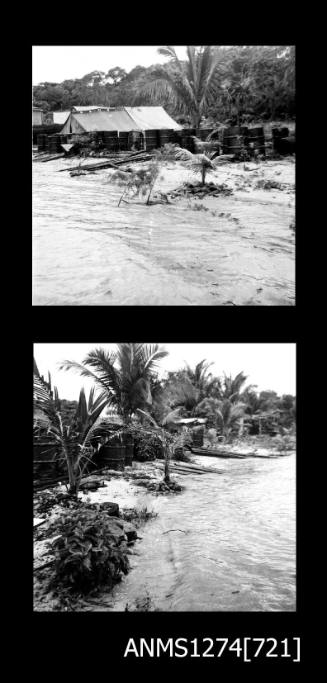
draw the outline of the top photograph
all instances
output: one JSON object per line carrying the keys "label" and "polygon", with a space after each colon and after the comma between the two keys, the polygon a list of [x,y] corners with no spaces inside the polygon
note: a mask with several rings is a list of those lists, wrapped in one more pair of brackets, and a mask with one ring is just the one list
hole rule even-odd
{"label": "top photograph", "polygon": [[32,306],[295,306],[295,122],[295,45],[117,46],[66,46],[40,45],[32,47],[32,171],[33,263]]}

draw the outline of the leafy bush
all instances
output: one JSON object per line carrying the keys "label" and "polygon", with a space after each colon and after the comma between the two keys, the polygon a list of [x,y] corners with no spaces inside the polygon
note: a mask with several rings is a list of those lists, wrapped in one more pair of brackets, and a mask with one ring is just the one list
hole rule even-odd
{"label": "leafy bush", "polygon": [[69,588],[73,591],[87,592],[97,585],[106,583],[110,585],[119,579],[121,573],[127,574],[129,567],[124,533],[120,521],[110,517],[97,510],[86,509],[70,512],[69,516],[64,516],[56,524],[56,532],[61,535],[53,542],[55,558],[52,581],[53,586],[59,584]]}
{"label": "leafy bush", "polygon": [[126,430],[126,433],[134,437],[134,459],[138,461],[143,462],[157,459],[163,459],[164,457],[163,445],[159,435],[152,431],[151,432],[135,425],[130,427]]}

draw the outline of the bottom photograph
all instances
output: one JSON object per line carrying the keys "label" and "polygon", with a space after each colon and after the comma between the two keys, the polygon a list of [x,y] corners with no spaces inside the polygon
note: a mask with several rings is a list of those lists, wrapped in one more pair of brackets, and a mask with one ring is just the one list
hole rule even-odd
{"label": "bottom photograph", "polygon": [[296,612],[296,343],[132,343],[35,343],[33,370],[33,609],[37,612]]}

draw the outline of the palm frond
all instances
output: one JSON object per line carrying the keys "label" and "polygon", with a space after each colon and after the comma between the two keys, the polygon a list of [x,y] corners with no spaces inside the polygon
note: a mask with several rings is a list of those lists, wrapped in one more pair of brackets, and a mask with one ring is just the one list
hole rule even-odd
{"label": "palm frond", "polygon": [[179,60],[177,56],[176,52],[173,46],[161,46],[157,49],[158,54],[169,57],[169,58],[175,60],[179,65]]}

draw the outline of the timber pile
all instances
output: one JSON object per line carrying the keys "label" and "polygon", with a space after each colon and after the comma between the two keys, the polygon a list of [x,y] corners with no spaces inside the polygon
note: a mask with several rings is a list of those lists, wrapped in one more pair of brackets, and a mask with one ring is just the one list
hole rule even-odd
{"label": "timber pile", "polygon": [[[198,474],[200,475],[208,473],[222,473],[221,470],[209,468],[201,467],[198,465],[194,465],[185,461],[170,461],[169,466],[169,471],[182,474]],[[160,463],[156,462],[156,467],[159,467],[164,470],[164,465]]]}
{"label": "timber pile", "polygon": [[226,458],[242,458],[247,457],[247,454],[239,454],[231,452],[227,450],[220,450],[222,451],[213,450],[202,448],[195,448],[191,447],[191,452],[196,455],[201,455],[206,456]]}
{"label": "timber pile", "polygon": [[37,161],[43,163],[61,158],[67,155],[64,153],[60,153],[58,154],[48,156],[44,156],[43,154],[38,157],[34,158],[34,161]]}
{"label": "timber pile", "polygon": [[126,155],[116,155],[106,160],[91,164],[84,164],[83,166],[79,165],[74,167],[67,167],[63,169],[59,169],[59,172],[64,171],[70,171],[80,169],[84,171],[101,170],[107,168],[113,168],[115,169],[124,164],[128,163],[148,161],[152,159],[152,155],[148,153],[140,152],[131,154],[129,153]]}

